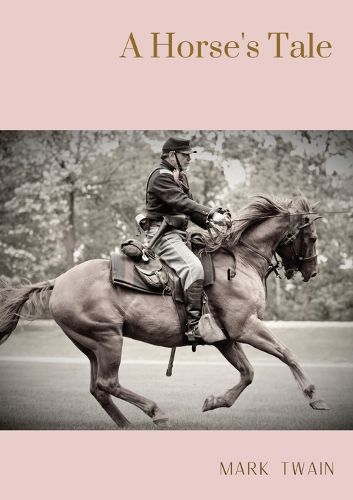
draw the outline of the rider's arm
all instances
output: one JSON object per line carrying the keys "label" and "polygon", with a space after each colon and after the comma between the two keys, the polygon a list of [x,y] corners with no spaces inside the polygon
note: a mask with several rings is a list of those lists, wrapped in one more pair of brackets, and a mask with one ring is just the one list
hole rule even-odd
{"label": "rider's arm", "polygon": [[193,222],[200,226],[205,228],[207,225],[207,217],[211,210],[211,208],[207,206],[199,204],[187,196],[187,194],[183,191],[182,187],[177,184],[171,172],[165,172],[161,173],[157,171],[150,183],[149,190],[155,194],[160,200],[178,213],[182,213],[189,216]]}

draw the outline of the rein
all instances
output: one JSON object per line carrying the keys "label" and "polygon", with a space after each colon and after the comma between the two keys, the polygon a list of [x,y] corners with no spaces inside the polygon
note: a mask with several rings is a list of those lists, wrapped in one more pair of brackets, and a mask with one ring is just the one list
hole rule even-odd
{"label": "rein", "polygon": [[267,261],[269,267],[266,273],[266,278],[267,280],[267,276],[273,272],[275,272],[276,276],[280,278],[280,276],[277,269],[281,269],[281,264],[277,258],[276,254],[274,254],[276,262],[276,264],[272,263],[272,262],[269,258],[253,247],[244,241],[240,239],[238,243],[244,246],[254,253],[255,253]]}
{"label": "rein", "polygon": [[[277,214],[265,216],[258,217],[258,220],[268,219],[269,218],[294,216],[303,215],[317,215],[317,212],[299,212],[295,213],[289,213]],[[346,210],[348,211],[331,211],[321,212],[321,214],[349,214],[353,215],[352,211]],[[232,223],[236,222],[240,222],[250,220],[248,219],[250,218],[247,217],[243,218],[239,218],[231,219]],[[318,217],[313,220],[315,220],[318,218],[322,218],[322,216],[318,216]],[[309,226],[310,222],[306,224]]]}
{"label": "rein", "polygon": [[[322,215],[317,215],[317,212],[297,212],[295,213],[287,213],[258,217],[259,220],[277,217],[283,217],[303,215],[316,215],[316,217],[301,225],[293,232],[288,232],[279,244],[277,248],[284,246],[289,246],[291,250],[292,256],[290,264],[293,264],[294,268],[288,268],[286,272],[299,270],[303,262],[309,261],[315,259],[319,255],[315,254],[308,256],[304,256],[304,248],[303,250],[304,238],[302,229],[312,224],[318,219],[323,218]],[[283,279],[279,272],[286,264],[283,259],[281,261],[277,259],[276,250],[274,251],[275,264],[266,256],[249,244],[240,239],[237,243],[244,246],[254,253],[258,255],[268,263],[268,267],[264,279],[266,288],[266,280],[273,271],[278,279]],[[230,280],[236,276],[236,257],[234,251],[223,245],[219,248],[221,248],[232,256],[234,262],[233,269],[229,268],[227,272],[228,280]],[[298,254],[295,248],[294,243],[299,234],[301,234],[300,253]],[[327,211],[320,213],[324,214],[351,214],[351,211]],[[232,224],[238,222],[249,220],[249,218],[238,218],[234,219],[231,219]],[[212,228],[216,233],[216,237],[222,232],[213,225]],[[209,235],[212,240],[215,239],[211,232],[211,228],[208,228]]]}

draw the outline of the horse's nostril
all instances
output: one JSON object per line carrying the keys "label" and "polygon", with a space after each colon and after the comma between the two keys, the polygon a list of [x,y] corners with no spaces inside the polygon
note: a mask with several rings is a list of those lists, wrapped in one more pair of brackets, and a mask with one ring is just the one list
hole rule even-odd
{"label": "horse's nostril", "polygon": [[312,273],[312,277],[311,275],[312,278],[316,276],[317,274],[317,272]]}

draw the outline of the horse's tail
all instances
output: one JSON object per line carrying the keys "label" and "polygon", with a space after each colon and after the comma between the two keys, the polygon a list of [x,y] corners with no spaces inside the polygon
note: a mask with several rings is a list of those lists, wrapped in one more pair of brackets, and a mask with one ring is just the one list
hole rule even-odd
{"label": "horse's tail", "polygon": [[54,287],[54,280],[50,280],[33,284],[28,284],[17,287],[10,286],[7,282],[3,282],[0,287],[0,344],[5,342],[16,327],[20,317],[20,311],[24,305],[28,306],[28,311],[25,316],[26,319],[32,320],[36,318],[38,314],[46,308],[46,299],[48,294]]}

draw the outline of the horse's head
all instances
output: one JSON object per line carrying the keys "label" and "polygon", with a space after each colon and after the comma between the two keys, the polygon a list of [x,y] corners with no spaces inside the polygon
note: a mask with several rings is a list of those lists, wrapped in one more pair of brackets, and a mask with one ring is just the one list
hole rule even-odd
{"label": "horse's head", "polygon": [[321,216],[313,215],[300,215],[300,213],[307,212],[312,212],[312,209],[304,198],[299,200],[297,208],[298,215],[292,214],[291,219],[290,227],[277,248],[276,251],[281,258],[287,279],[291,279],[297,270],[301,273],[305,282],[316,276],[318,271],[316,247],[317,233],[316,234],[315,221]]}

